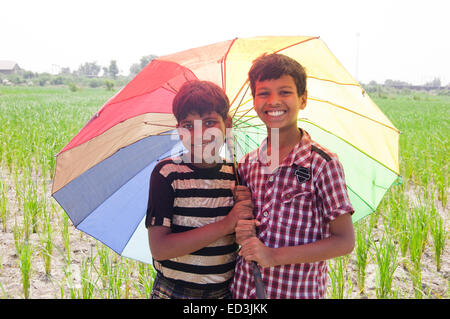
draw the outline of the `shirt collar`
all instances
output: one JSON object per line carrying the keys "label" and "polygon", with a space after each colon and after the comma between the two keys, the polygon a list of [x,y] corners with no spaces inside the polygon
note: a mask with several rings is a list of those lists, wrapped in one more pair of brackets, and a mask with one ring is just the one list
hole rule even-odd
{"label": "shirt collar", "polygon": [[[302,135],[301,139],[291,151],[288,155],[279,166],[285,166],[289,167],[294,166],[310,167],[311,145],[311,140],[310,136],[306,131],[299,128]],[[267,166],[268,161],[267,152],[267,136],[263,141],[258,149],[257,153],[258,159],[261,165]]]}

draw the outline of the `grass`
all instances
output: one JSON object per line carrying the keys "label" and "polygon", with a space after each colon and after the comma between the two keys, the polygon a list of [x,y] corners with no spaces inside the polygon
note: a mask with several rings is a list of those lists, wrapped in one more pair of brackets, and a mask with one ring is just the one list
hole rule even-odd
{"label": "grass", "polygon": [[[101,89],[83,89],[72,92],[68,88],[0,87],[0,173],[0,233],[5,238],[10,238],[10,248],[0,255],[0,298],[28,298],[39,294],[30,284],[31,280],[43,281],[52,288],[51,296],[61,298],[149,298],[156,271],[149,265],[120,257],[100,243],[73,228],[65,213],[49,195],[55,166],[55,156],[114,92]],[[329,261],[328,298],[448,298],[448,281],[446,277],[448,253],[448,163],[450,127],[450,96],[413,95],[399,95],[373,99],[402,133],[400,137],[400,159],[402,182],[390,188],[376,212],[355,224],[356,244],[353,254]],[[8,276],[20,276],[20,288],[9,283]],[[423,276],[432,270],[434,278]],[[16,261],[13,265],[7,263],[11,257]]]}

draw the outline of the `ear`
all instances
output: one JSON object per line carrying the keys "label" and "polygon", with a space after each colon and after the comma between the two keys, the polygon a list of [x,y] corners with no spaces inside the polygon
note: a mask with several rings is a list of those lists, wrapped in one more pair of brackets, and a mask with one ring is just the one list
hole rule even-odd
{"label": "ear", "polygon": [[307,91],[305,90],[304,94],[299,97],[299,109],[301,110],[305,109],[307,102]]}

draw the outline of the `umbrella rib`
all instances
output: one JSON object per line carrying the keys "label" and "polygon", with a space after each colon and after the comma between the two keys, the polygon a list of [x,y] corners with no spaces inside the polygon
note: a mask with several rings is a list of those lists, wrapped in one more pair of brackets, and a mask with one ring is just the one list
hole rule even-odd
{"label": "umbrella rib", "polygon": [[[245,141],[247,148],[249,145],[246,141],[247,139],[245,139],[241,137],[236,137],[236,139],[239,139],[244,140],[244,143]],[[255,143],[256,144],[258,143],[248,135],[245,136],[248,137],[249,140]],[[239,147],[239,145],[241,144],[237,143]],[[242,151],[242,146],[241,149]]]}
{"label": "umbrella rib", "polygon": [[317,39],[321,38],[318,36],[314,37],[312,37],[296,43],[292,44],[288,46],[275,51],[272,53],[277,53],[287,49],[294,46],[305,43],[306,42]]}
{"label": "umbrella rib", "polygon": [[349,190],[354,194],[365,204],[372,210],[373,213],[376,209],[375,207],[375,209],[366,201],[360,196],[359,195],[358,193],[353,190],[350,186],[346,185],[348,189]]}
{"label": "umbrella rib", "polygon": [[222,79],[222,87],[225,92],[226,92],[226,60],[231,48],[235,42],[237,38],[236,38],[234,39],[233,39],[230,45],[227,50],[227,51],[222,59],[221,63]]}
{"label": "umbrella rib", "polygon": [[[96,111],[97,117],[103,112],[103,110],[105,107],[120,103],[134,99],[142,96],[147,95],[152,93],[158,89],[163,89],[169,92],[174,93],[176,94],[177,92],[171,86],[171,89],[170,89],[166,87],[162,86],[144,93],[133,96],[122,100],[116,101],[111,102],[112,99],[114,99],[114,97],[107,101],[97,113]],[[168,84],[168,82],[165,83]]]}
{"label": "umbrella rib", "polygon": [[[234,113],[232,117],[234,117],[239,109],[240,106],[243,105],[242,102],[244,99],[244,98],[247,93],[249,86],[247,86],[247,88],[242,96],[241,100],[238,105],[234,110]],[[250,112],[251,108],[249,109],[239,118],[236,120],[239,120],[245,115],[249,112]],[[245,104],[250,101],[250,100],[244,103]]]}
{"label": "umbrella rib", "polygon": [[[232,128],[236,130],[237,131],[249,131],[246,129],[250,128],[263,127],[265,127],[265,124],[257,124],[251,125],[253,124],[249,124],[244,126],[237,125]],[[259,129],[258,131],[260,131]]]}
{"label": "umbrella rib", "polygon": [[[253,115],[249,116],[247,116],[249,117],[245,120],[239,122],[240,124],[245,123],[252,119],[257,118],[257,116]],[[249,112],[251,111],[249,110],[238,119],[235,121],[239,121],[242,118]]]}
{"label": "umbrella rib", "polygon": [[[246,80],[238,91],[237,93],[231,102],[230,106],[231,105],[233,105],[235,101],[245,86],[249,81],[248,77]],[[235,108],[239,108],[240,104],[239,105]],[[247,89],[248,91],[248,86]],[[245,94],[244,95],[245,97]]]}
{"label": "umbrella rib", "polygon": [[[167,81],[165,84],[170,88],[170,90],[166,88],[163,85],[161,88],[168,90],[168,91],[173,93],[176,94],[179,92]],[[183,75],[187,81],[187,79],[185,75],[184,73]]]}
{"label": "umbrella rib", "polygon": [[313,100],[315,101],[329,104],[341,109],[349,112],[354,114],[365,118],[376,123],[386,127],[390,129],[395,131],[395,132],[399,133],[401,132],[397,129],[386,124],[380,122],[367,116],[349,109],[343,106],[336,104],[332,102],[316,98],[312,97],[308,97],[308,99]]}
{"label": "umbrella rib", "polygon": [[317,79],[315,80],[330,82],[338,85],[349,86],[355,86],[361,88],[363,95],[365,92],[365,91],[361,86],[360,84],[356,83],[348,83],[338,82],[333,80],[325,79],[313,76],[307,76],[307,78]]}
{"label": "umbrella rib", "polygon": [[346,140],[335,134],[312,122],[304,118],[301,118],[297,121],[305,122],[315,126],[320,129],[329,134],[334,136],[339,139],[351,146],[360,152],[368,157],[381,165],[398,176],[400,176],[400,174],[387,166],[381,162],[354,145]]}
{"label": "umbrella rib", "polygon": [[[78,224],[73,223],[72,218],[69,216],[75,228],[79,229],[78,227],[85,219],[89,217],[92,212],[96,210],[105,202],[113,196],[119,190],[137,175],[145,169],[145,168],[152,162],[148,163],[138,171],[132,176],[125,180],[123,184],[122,184],[110,194],[106,197],[104,201],[99,204],[95,207],[91,209],[89,214],[88,214],[81,220],[77,223]],[[154,160],[159,162],[160,160],[165,159],[160,156]],[[98,240],[102,242],[104,242],[97,238],[93,235],[89,234],[89,235]],[[127,147],[134,144],[138,142],[139,141],[136,141],[126,146]],[[106,158],[106,159],[111,157],[117,153],[114,153]],[[64,207],[57,201],[60,206],[64,209]],[[146,137],[145,138],[152,136],[157,136],[155,135],[150,135]],[[108,245],[106,245],[110,248],[115,251],[115,250]],[[56,199],[53,194],[50,195]],[[181,152],[178,153],[174,155],[177,155]]]}
{"label": "umbrella rib", "polygon": [[176,126],[175,125],[163,124],[157,123],[146,121],[144,121],[144,124],[149,125],[158,126],[172,128],[176,128]]}

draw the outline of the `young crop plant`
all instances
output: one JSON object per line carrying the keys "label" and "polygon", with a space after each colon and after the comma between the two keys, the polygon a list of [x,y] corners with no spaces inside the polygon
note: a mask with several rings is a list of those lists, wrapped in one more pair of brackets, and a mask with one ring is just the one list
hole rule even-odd
{"label": "young crop plant", "polygon": [[441,257],[444,252],[445,247],[445,243],[448,233],[448,232],[445,226],[442,218],[437,211],[435,206],[433,202],[431,214],[431,223],[430,227],[433,240],[434,251],[435,255],[434,254],[436,265],[436,270],[439,271],[441,270]]}
{"label": "young crop plant", "polygon": [[357,279],[357,283],[360,293],[364,292],[366,272],[366,269],[368,261],[368,255],[370,250],[371,242],[371,230],[368,224],[365,220],[361,220],[355,225],[356,235],[356,245],[355,249],[356,255]]}
{"label": "young crop plant", "polygon": [[394,274],[398,266],[398,247],[394,243],[393,239],[388,235],[384,234],[382,238],[378,243],[374,242],[372,245],[373,249],[373,253],[371,252],[372,257],[378,266],[378,270],[376,276],[376,294],[377,298],[382,299],[386,299],[392,297],[392,290]]}
{"label": "young crop plant", "polygon": [[26,299],[30,298],[30,284],[31,280],[32,262],[32,256],[33,250],[31,245],[27,240],[21,244],[18,263],[21,272],[24,297]]}
{"label": "young crop plant", "polygon": [[8,199],[7,194],[8,190],[8,186],[7,185],[4,181],[0,180],[0,220],[2,224],[2,228],[3,232],[7,232],[7,227],[9,218]]}

